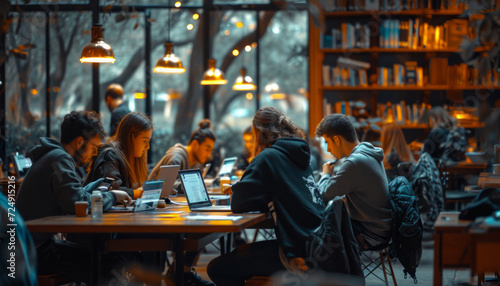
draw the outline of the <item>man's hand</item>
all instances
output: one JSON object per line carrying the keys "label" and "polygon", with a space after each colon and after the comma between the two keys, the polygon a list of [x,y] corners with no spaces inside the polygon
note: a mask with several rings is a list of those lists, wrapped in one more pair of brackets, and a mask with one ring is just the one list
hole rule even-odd
{"label": "man's hand", "polygon": [[288,260],[290,265],[293,270],[299,272],[303,271],[307,271],[309,268],[306,264],[304,258],[299,257],[295,257],[293,258],[289,258]]}
{"label": "man's hand", "polygon": [[132,203],[132,199],[125,191],[115,190],[110,191],[113,192],[116,198],[116,202],[118,203],[122,203],[124,206],[128,206]]}
{"label": "man's hand", "polygon": [[323,174],[327,174],[332,175],[334,168],[334,164],[331,164],[331,162],[326,162],[323,166]]}
{"label": "man's hand", "polygon": [[232,189],[230,185],[228,186],[222,190],[222,194],[227,195],[232,195]]}

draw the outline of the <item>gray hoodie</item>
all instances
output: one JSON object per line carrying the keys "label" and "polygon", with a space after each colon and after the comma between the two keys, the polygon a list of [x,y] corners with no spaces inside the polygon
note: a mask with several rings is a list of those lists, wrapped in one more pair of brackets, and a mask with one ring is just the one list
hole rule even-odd
{"label": "gray hoodie", "polygon": [[354,148],[351,153],[345,160],[337,173],[332,176],[328,174],[323,175],[318,183],[321,194],[325,203],[337,196],[345,195],[346,199],[346,203],[351,219],[359,222],[362,227],[381,237],[389,237],[391,229],[391,208],[388,191],[388,183],[384,168],[382,161],[384,157],[383,149],[372,146],[370,143],[363,142]]}

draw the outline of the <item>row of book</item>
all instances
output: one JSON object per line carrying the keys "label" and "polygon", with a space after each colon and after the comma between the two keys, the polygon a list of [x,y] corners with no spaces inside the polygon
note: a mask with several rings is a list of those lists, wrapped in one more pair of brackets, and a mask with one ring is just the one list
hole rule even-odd
{"label": "row of book", "polygon": [[394,64],[393,67],[378,67],[378,77],[377,84],[380,86],[401,86],[410,85],[423,86],[424,80],[423,71],[423,67],[418,67],[416,62],[412,61],[409,61],[404,63],[406,65],[398,64]]}
{"label": "row of book", "polygon": [[[381,119],[382,122],[390,123],[395,122],[401,125],[410,125],[421,124],[426,121],[425,116],[430,108],[430,105],[424,103],[420,104],[415,103],[407,105],[404,100],[398,103],[393,103],[389,102],[385,103],[377,103],[377,109],[376,116]],[[353,111],[359,103],[355,101],[343,101],[329,102],[325,97],[323,100],[323,115],[326,116],[332,113],[340,113],[349,116],[353,115]]]}
{"label": "row of book", "polygon": [[330,12],[353,11],[397,11],[417,9],[439,9],[458,10],[462,11],[466,7],[464,1],[456,0],[324,0],[319,2],[325,11]]}
{"label": "row of book", "polygon": [[[370,67],[370,64],[365,62],[342,57],[338,57],[336,66],[332,67],[328,65],[323,65],[323,86],[347,86],[351,87],[368,86],[367,75],[367,71]],[[378,75],[377,84],[380,86],[401,86],[410,85],[423,86],[424,81],[423,74],[423,67],[417,66],[417,61],[407,61],[404,65],[400,64],[395,64],[391,67],[378,67]]]}
{"label": "row of book", "polygon": [[388,123],[395,122],[401,125],[408,125],[421,124],[426,121],[425,116],[430,108],[430,105],[424,103],[418,104],[416,103],[407,105],[404,100],[398,103],[394,103],[388,102],[385,104],[381,103],[377,103],[377,116],[381,118],[382,121]]}
{"label": "row of book", "polygon": [[320,39],[320,47],[325,48],[341,49],[360,48],[370,48],[370,29],[368,25],[362,24],[357,22],[353,24],[344,22],[341,25],[340,29],[331,29],[331,35],[323,35]]}
{"label": "row of book", "polygon": [[[413,49],[426,48],[431,49],[454,48],[458,48],[464,38],[468,36],[469,29],[467,19],[455,19],[446,21],[443,25],[431,25],[420,18],[412,18],[405,21],[396,19],[382,21],[379,28],[379,48],[406,48]],[[342,22],[339,29],[333,28],[331,31],[331,35],[325,34],[320,37],[320,48],[326,48],[341,49],[362,48],[367,49],[371,47],[370,40],[371,35],[370,28],[373,28],[374,23],[367,24]]]}
{"label": "row of book", "polygon": [[442,25],[432,26],[418,18],[414,19],[409,19],[408,21],[394,20],[387,20],[382,22],[380,27],[379,44],[380,48],[405,48],[416,49],[421,47],[424,48],[438,49],[447,47],[446,32],[447,25]]}

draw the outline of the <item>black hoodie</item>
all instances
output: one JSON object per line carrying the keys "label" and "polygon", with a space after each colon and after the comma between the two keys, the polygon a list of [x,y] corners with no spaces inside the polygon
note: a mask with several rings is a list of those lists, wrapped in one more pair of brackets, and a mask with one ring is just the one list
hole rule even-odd
{"label": "black hoodie", "polygon": [[239,182],[232,186],[233,193],[231,205],[232,211],[236,213],[255,211],[260,211],[264,212],[271,211],[275,222],[275,230],[280,246],[287,258],[298,257],[306,258],[305,243],[308,236],[320,224],[324,207],[315,182],[310,164],[310,150],[306,141],[296,138],[281,138],[274,142],[270,147],[265,149],[253,159]]}
{"label": "black hoodie", "polygon": [[[34,147],[28,154],[33,163],[30,169],[24,179],[18,193],[16,204],[21,214],[26,221],[43,217],[70,214],[75,214],[75,201],[86,201],[90,203],[91,192],[85,192],[82,187],[75,170],[75,162],[58,141],[48,138],[40,138],[41,145]],[[116,201],[115,195],[111,192],[107,193],[103,193],[103,210],[108,210]],[[44,240],[49,238],[51,234],[34,234],[33,237],[37,245],[41,244]]]}

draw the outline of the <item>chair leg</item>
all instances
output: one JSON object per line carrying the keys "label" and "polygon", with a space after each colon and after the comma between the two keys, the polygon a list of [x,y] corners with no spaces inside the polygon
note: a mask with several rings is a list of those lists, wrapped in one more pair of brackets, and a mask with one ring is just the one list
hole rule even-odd
{"label": "chair leg", "polygon": [[397,286],[397,284],[395,276],[393,269],[392,264],[389,253],[388,252],[386,248],[385,251],[385,252],[387,256],[387,260],[389,265],[390,271],[393,281],[394,285]]}
{"label": "chair leg", "polygon": [[385,268],[384,257],[384,251],[380,251],[379,254],[380,256],[382,269],[384,276],[385,285],[388,286],[389,286],[387,277],[387,273]]}

